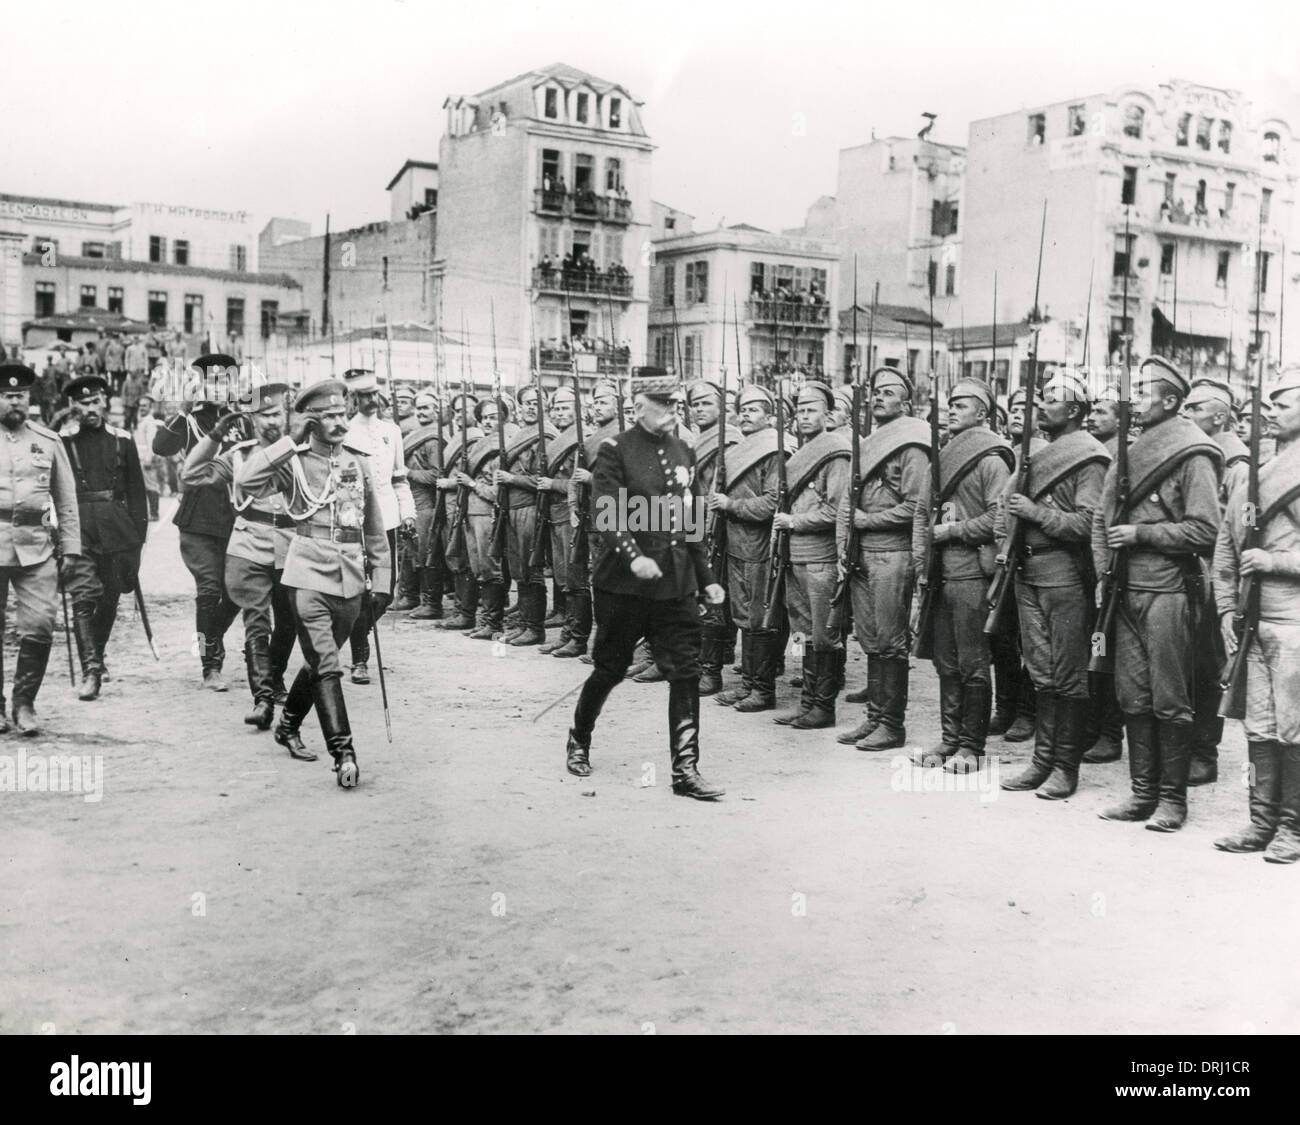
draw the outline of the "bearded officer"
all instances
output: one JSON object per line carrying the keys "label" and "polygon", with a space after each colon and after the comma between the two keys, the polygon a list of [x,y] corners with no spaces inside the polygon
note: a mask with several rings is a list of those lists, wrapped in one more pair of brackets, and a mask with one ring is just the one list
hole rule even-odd
{"label": "bearded officer", "polygon": [[[19,733],[30,737],[40,732],[33,706],[49,661],[58,601],[59,565],[55,554],[61,554],[65,568],[80,565],[81,535],[75,483],[65,447],[57,434],[29,416],[30,392],[38,377],[32,369],[20,364],[0,363],[0,528],[0,632],[3,628],[10,587],[14,595],[18,654],[12,682],[12,718]],[[3,703],[4,685],[0,680],[0,733],[9,730]]]}
{"label": "bearded officer", "polygon": [[1160,832],[1176,832],[1186,822],[1186,792],[1192,738],[1196,623],[1205,594],[1201,556],[1213,548],[1220,521],[1218,493],[1223,460],[1222,449],[1179,413],[1190,386],[1183,373],[1161,357],[1149,357],[1140,366],[1132,411],[1144,431],[1128,452],[1130,499],[1125,511],[1118,510],[1116,467],[1111,465],[1093,524],[1092,543],[1096,573],[1106,573],[1111,551],[1126,551],[1126,580],[1115,617],[1114,660],[1116,694],[1126,722],[1132,792],[1129,799],[1098,814],[1105,820],[1146,821],[1148,829]]}
{"label": "bearded officer", "polygon": [[[606,699],[629,667],[637,641],[646,636],[669,687],[669,740],[674,794],[711,801],[725,793],[699,775],[699,665],[701,630],[696,594],[702,587],[708,603],[718,605],[726,595],[710,571],[701,536],[690,534],[687,511],[696,501],[693,451],[671,433],[677,421],[672,398],[677,384],[662,368],[637,368],[631,380],[638,424],[602,445],[595,465],[593,487],[597,547],[593,565],[596,631],[593,653],[594,667],[579,696],[566,747],[568,772],[588,777],[592,731]],[[652,512],[668,512],[670,527],[631,531],[627,527],[634,504]]]}
{"label": "bearded officer", "polygon": [[351,444],[346,408],[347,386],[338,380],[322,380],[298,394],[290,435],[250,453],[235,482],[247,494],[264,497],[284,493],[296,528],[285,561],[283,584],[292,591],[295,620],[305,662],[292,683],[275,737],[294,757],[312,760],[301,741],[300,726],[313,704],[341,788],[356,787],[360,776],[342,686],[339,647],[352,631],[367,597],[374,602],[374,620],[386,609],[392,586],[390,547],[384,517],[366,453]]}
{"label": "bearded officer", "polygon": [[272,726],[275,702],[285,700],[284,674],[294,646],[296,632],[290,597],[281,580],[295,527],[283,494],[249,495],[234,483],[245,460],[257,449],[266,449],[281,439],[287,426],[286,397],[289,388],[283,383],[268,383],[252,389],[247,414],[255,435],[222,451],[225,441],[244,416],[234,411],[222,415],[188,455],[181,476],[188,489],[218,484],[230,489],[235,521],[226,550],[224,580],[229,596],[242,611],[245,639],[245,659],[253,706],[243,722],[264,731]]}
{"label": "bearded officer", "polygon": [[897,369],[879,366],[868,380],[874,429],[861,443],[860,466],[862,486],[857,497],[846,494],[837,527],[838,553],[842,559],[848,542],[850,517],[858,533],[858,559],[849,583],[855,636],[868,661],[866,717],[859,726],[838,736],[837,741],[867,752],[901,747],[906,741],[905,718],[909,694],[909,621],[921,537],[917,534],[929,509],[929,424],[910,415],[914,387],[906,375]]}

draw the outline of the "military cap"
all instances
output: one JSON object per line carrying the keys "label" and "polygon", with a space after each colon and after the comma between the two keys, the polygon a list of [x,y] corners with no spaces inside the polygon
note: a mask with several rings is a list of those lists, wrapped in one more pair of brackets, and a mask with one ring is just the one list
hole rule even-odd
{"label": "military cap", "polygon": [[512,416],[511,399],[504,397],[497,399],[490,397],[475,402],[473,413],[476,421],[482,421],[484,412],[487,406],[495,403],[504,421],[509,421]]}
{"label": "military cap", "polygon": [[764,403],[768,413],[771,413],[774,407],[774,397],[767,389],[756,383],[750,383],[740,389],[738,399],[738,408],[743,408],[748,402],[759,401]]}
{"label": "military cap", "polygon": [[708,379],[699,379],[692,382],[687,388],[687,401],[693,404],[703,394],[711,393],[715,398],[722,399],[722,389],[718,383]]}
{"label": "military cap", "polygon": [[550,396],[551,406],[560,401],[576,402],[576,396],[572,388],[568,386],[560,386]]}
{"label": "military cap", "polygon": [[612,383],[605,381],[599,381],[593,387],[591,393],[591,398],[610,397],[617,398],[619,394],[619,389]]}
{"label": "military cap", "polygon": [[344,405],[347,388],[343,381],[335,379],[325,379],[312,384],[301,391],[294,402],[294,410],[298,412],[335,407]]}
{"label": "military cap", "polygon": [[1009,429],[1009,420],[1008,411],[1002,407],[999,403],[994,402],[991,413],[990,421],[994,429],[1005,432]]}
{"label": "military cap", "polygon": [[[517,390],[515,397],[515,401],[522,406],[526,395],[530,394],[537,395],[537,387],[532,384],[527,384]],[[543,400],[547,397],[543,395]]]}
{"label": "military cap", "polygon": [[398,381],[394,380],[392,387],[392,394],[394,399],[407,398],[414,400],[417,396],[416,388],[406,381]]}
{"label": "military cap", "polygon": [[962,398],[975,398],[981,401],[991,414],[995,404],[995,397],[992,388],[984,381],[973,378],[961,378],[953,385],[949,392],[948,401],[952,402]]}
{"label": "military cap", "polygon": [[379,390],[377,378],[373,370],[361,368],[353,368],[344,372],[342,379],[347,391],[363,393],[368,392],[375,392]]}
{"label": "military cap", "polygon": [[1268,394],[1271,401],[1276,402],[1280,396],[1290,391],[1300,388],[1300,365],[1293,364],[1285,367],[1280,371],[1275,382],[1269,389]]}
{"label": "military cap", "polygon": [[419,405],[422,401],[438,405],[438,397],[434,391],[425,389],[415,394],[414,399],[415,404]]}
{"label": "military cap", "polygon": [[1202,378],[1194,381],[1184,402],[1185,407],[1205,402],[1215,402],[1227,407],[1230,411],[1235,409],[1235,400],[1231,388],[1225,383],[1216,379]]}
{"label": "military cap", "polygon": [[1089,391],[1086,380],[1080,374],[1063,368],[1055,370],[1043,385],[1039,393],[1039,399],[1045,398],[1050,390],[1053,393],[1056,402],[1079,402],[1086,408],[1090,399]]}
{"label": "military cap", "polygon": [[106,395],[109,391],[109,385],[106,380],[97,375],[83,375],[67,384],[64,392],[70,402],[83,402],[101,394]]}
{"label": "military cap", "polygon": [[836,406],[835,396],[831,387],[820,380],[807,380],[799,388],[796,404],[807,399],[824,402],[828,410],[834,410]]}
{"label": "military cap", "polygon": [[[1162,356],[1149,356],[1141,362],[1139,369],[1139,377],[1164,381],[1175,388],[1180,397],[1185,397],[1190,389],[1190,383],[1186,376],[1173,364]],[[1148,368],[1152,369],[1148,375]]]}
{"label": "military cap", "polygon": [[291,389],[288,385],[282,382],[266,382],[252,388],[250,394],[251,399],[248,409],[255,412],[263,409],[269,405],[273,405],[273,400],[284,397]]}
{"label": "military cap", "polygon": [[450,401],[455,407],[459,408],[460,401],[463,397],[467,404],[472,404],[477,405],[480,400],[474,392],[466,391],[464,392],[458,392],[453,395]]}
{"label": "military cap", "polygon": [[842,385],[834,387],[833,395],[837,409],[847,416],[851,416],[853,408],[853,395],[852,388]]}
{"label": "military cap", "polygon": [[644,395],[658,400],[667,401],[678,387],[678,382],[675,376],[669,374],[664,368],[655,366],[633,367],[631,378],[632,395]]}
{"label": "military cap", "polygon": [[915,389],[913,384],[904,372],[896,368],[885,366],[880,366],[871,372],[869,386],[871,390],[884,386],[899,385],[904,389],[906,398],[911,399]]}
{"label": "military cap", "polygon": [[37,378],[36,373],[30,368],[22,364],[6,363],[0,365],[0,391],[23,389],[31,387]]}

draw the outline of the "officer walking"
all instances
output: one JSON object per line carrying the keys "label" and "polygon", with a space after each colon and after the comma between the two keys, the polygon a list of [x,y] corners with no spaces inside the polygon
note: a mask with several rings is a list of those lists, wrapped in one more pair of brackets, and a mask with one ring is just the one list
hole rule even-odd
{"label": "officer walking", "polygon": [[236,483],[247,494],[264,497],[284,493],[297,528],[285,560],[283,584],[291,590],[299,640],[306,663],[292,683],[275,737],[296,759],[315,760],[302,743],[299,727],[314,703],[327,749],[333,759],[339,787],[352,788],[359,783],[359,771],[344,697],[339,649],[360,616],[370,582],[376,620],[389,603],[392,583],[390,546],[367,454],[351,443],[346,412],[346,386],[338,380],[322,380],[299,393],[289,436],[252,451],[237,474]]}
{"label": "officer walking", "polygon": [[[3,630],[10,587],[15,595],[15,629],[20,643],[12,686],[12,718],[19,733],[30,737],[40,732],[33,706],[48,664],[55,626],[59,576],[57,554],[68,568],[81,556],[81,535],[75,483],[64,445],[53,431],[28,416],[31,389],[38,378],[33,370],[21,364],[0,363],[0,634]],[[0,678],[0,733],[9,730],[3,700],[4,684]]]}

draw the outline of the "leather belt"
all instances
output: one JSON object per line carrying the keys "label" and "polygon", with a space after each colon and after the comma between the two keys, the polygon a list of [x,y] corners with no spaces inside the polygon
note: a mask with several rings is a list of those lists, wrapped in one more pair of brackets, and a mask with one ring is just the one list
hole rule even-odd
{"label": "leather belt", "polygon": [[287,529],[295,526],[295,521],[287,515],[280,513],[272,513],[250,508],[240,512],[236,513],[237,517],[258,524]]}
{"label": "leather belt", "polygon": [[103,491],[95,491],[77,492],[77,499],[78,503],[105,503],[113,501],[114,495],[113,490],[105,490]]}
{"label": "leather belt", "polygon": [[299,536],[316,539],[321,539],[346,544],[359,544],[362,540],[362,533],[359,529],[339,528],[331,528],[302,523],[296,525],[296,531]]}
{"label": "leather belt", "polygon": [[0,509],[0,522],[11,522],[14,527],[29,526],[41,526],[44,522],[44,510],[18,509],[20,510],[7,509]]}
{"label": "leather belt", "polygon": [[1039,546],[1034,546],[1029,544],[1025,544],[1022,549],[1024,558],[1029,558],[1050,553],[1065,551],[1068,549],[1064,544],[1047,544]]}

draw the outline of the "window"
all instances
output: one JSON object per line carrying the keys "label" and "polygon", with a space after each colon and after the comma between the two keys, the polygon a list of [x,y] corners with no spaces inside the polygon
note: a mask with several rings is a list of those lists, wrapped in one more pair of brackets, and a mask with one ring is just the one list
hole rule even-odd
{"label": "window", "polygon": [[937,290],[938,264],[933,258],[928,262],[927,277],[928,291],[930,295],[936,294]]}
{"label": "window", "polygon": [[671,231],[675,230],[676,221],[674,217],[667,217],[664,221],[664,225],[665,231]]}
{"label": "window", "polygon": [[542,149],[542,187],[547,190],[553,190],[558,189],[558,183],[560,176],[560,153],[556,150]]}
{"label": "window", "polygon": [[1174,269],[1175,247],[1174,243],[1161,243],[1160,273],[1167,276],[1172,274]]}
{"label": "window", "polygon": [[149,241],[149,261],[155,263],[161,263],[165,262],[166,254],[166,238],[159,236],[150,236]]}
{"label": "window", "polygon": [[1126,237],[1122,234],[1115,235],[1113,266],[1113,276],[1118,278],[1131,273],[1131,261],[1133,245],[1137,235],[1130,234]]}
{"label": "window", "polygon": [[1139,139],[1143,136],[1144,114],[1144,109],[1139,105],[1128,105],[1125,110],[1123,132],[1125,136]]}
{"label": "window", "polygon": [[1263,188],[1261,198],[1261,223],[1269,223],[1271,214],[1271,206],[1272,190],[1267,188]]}
{"label": "window", "polygon": [[812,284],[816,286],[818,293],[825,297],[827,290],[827,270],[813,267],[810,271],[810,279]]}
{"label": "window", "polygon": [[947,264],[945,274],[945,295],[950,296],[955,295],[956,273],[955,264]]}
{"label": "window", "polygon": [[174,264],[184,266],[189,264],[189,241],[177,239],[174,243],[173,251],[174,259]]}
{"label": "window", "polygon": [[684,299],[686,304],[699,303],[706,303],[708,298],[708,263],[704,261],[686,263],[684,284],[685,288]]}
{"label": "window", "polygon": [[1227,121],[1221,121],[1219,124],[1218,147],[1225,154],[1230,152],[1232,129],[1231,123]]}
{"label": "window", "polygon": [[203,296],[194,294],[186,294],[184,298],[184,333],[191,334],[202,331],[203,319]]}
{"label": "window", "polygon": [[1121,196],[1121,204],[1130,205],[1136,202],[1137,166],[1124,166]]}
{"label": "window", "polygon": [[56,285],[51,282],[37,282],[35,288],[35,314],[38,318],[43,317],[49,317],[55,315],[55,299]]}
{"label": "window", "polygon": [[1216,285],[1222,288],[1226,288],[1228,280],[1228,274],[1231,256],[1231,252],[1227,250],[1218,251],[1216,277]]}
{"label": "window", "polygon": [[950,201],[932,200],[931,233],[933,237],[942,237],[957,234],[958,206]]}
{"label": "window", "polygon": [[751,294],[761,294],[765,287],[765,267],[763,263],[754,261],[751,265],[751,286],[750,290]]}
{"label": "window", "polygon": [[52,251],[56,256],[58,249],[58,240],[47,236],[36,236],[33,241],[33,253],[43,253]]}
{"label": "window", "polygon": [[1007,381],[1009,374],[1009,366],[1010,362],[1007,358],[996,361],[994,375],[994,383],[995,387],[1006,388]]}
{"label": "window", "polygon": [[589,120],[589,95],[586,93],[578,93],[576,97],[576,120],[580,123],[586,124]]}
{"label": "window", "polygon": [[226,300],[226,316],[227,334],[240,337],[244,334],[245,322],[244,318],[245,306],[244,299],[231,297]]}
{"label": "window", "polygon": [[696,334],[687,333],[682,336],[683,366],[683,373],[692,375],[696,373],[696,369],[702,358],[701,338]]}
{"label": "window", "polygon": [[1206,198],[1207,184],[1205,179],[1198,180],[1196,195],[1196,209],[1202,213],[1206,208]]}
{"label": "window", "polygon": [[1083,135],[1086,129],[1085,105],[1071,105],[1068,109],[1068,136],[1072,137]]}
{"label": "window", "polygon": [[1268,132],[1264,134],[1263,159],[1266,162],[1278,163],[1280,154],[1280,135],[1275,132]]}
{"label": "window", "polygon": [[609,124],[611,129],[616,129],[621,127],[621,98],[614,97],[609,100]]}
{"label": "window", "polygon": [[91,241],[82,243],[81,253],[83,257],[102,259],[106,257],[106,245],[102,242],[97,242]]}
{"label": "window", "polygon": [[246,247],[241,244],[232,244],[230,247],[230,269],[241,272],[247,269]]}
{"label": "window", "polygon": [[541,224],[539,228],[539,258],[550,257],[554,266],[562,256],[560,248],[560,235],[561,229],[558,225],[550,224]]}
{"label": "window", "polygon": [[666,369],[673,367],[673,358],[670,337],[666,334],[656,334],[654,341],[654,365]]}
{"label": "window", "polygon": [[558,91],[553,88],[546,88],[544,95],[544,117],[554,119],[558,118]]}
{"label": "window", "polygon": [[594,158],[589,154],[579,153],[574,156],[574,181],[573,188],[575,192],[591,191],[594,185],[594,169],[595,165]]}
{"label": "window", "polygon": [[1133,333],[1133,317],[1112,316],[1109,340],[1109,350],[1112,356],[1118,353],[1122,356],[1125,341],[1125,337],[1131,337]]}
{"label": "window", "polygon": [[278,301],[263,300],[260,307],[261,327],[261,338],[266,339],[277,332],[278,313]]}
{"label": "window", "polygon": [[148,309],[147,318],[150,325],[156,327],[165,327],[167,323],[167,295],[165,291],[148,291]]}
{"label": "window", "polygon": [[389,286],[389,257],[385,254],[382,258],[382,286],[383,290],[387,290]]}
{"label": "window", "polygon": [[1043,145],[1045,137],[1045,114],[1040,113],[1028,115],[1028,133],[1027,144],[1032,145]]}
{"label": "window", "polygon": [[674,277],[675,269],[672,264],[666,264],[663,268],[663,302],[664,306],[671,306],[675,304],[674,283]]}
{"label": "window", "polygon": [[909,348],[907,352],[907,372],[910,376],[914,376],[916,372],[916,366],[919,353],[919,349],[913,348]]}
{"label": "window", "polygon": [[1212,119],[1203,116],[1199,116],[1197,121],[1196,142],[1198,148],[1207,151],[1211,150],[1211,139]]}
{"label": "window", "polygon": [[1176,173],[1166,173],[1165,178],[1165,191],[1164,198],[1167,203],[1173,204],[1175,197]]}
{"label": "window", "polygon": [[436,188],[424,188],[424,205],[428,208],[435,208],[437,204],[437,195],[438,193]]}
{"label": "window", "polygon": [[84,309],[92,309],[96,307],[97,299],[97,287],[93,285],[82,285],[80,288],[80,307]]}
{"label": "window", "polygon": [[623,252],[624,236],[620,233],[607,233],[605,237],[605,247],[604,264],[607,269],[617,265],[622,265],[624,258]]}
{"label": "window", "polygon": [[1176,146],[1185,148],[1188,144],[1188,140],[1191,118],[1191,113],[1186,113],[1181,116],[1178,122],[1176,130]]}
{"label": "window", "polygon": [[608,158],[606,162],[606,191],[616,192],[622,187],[621,160],[617,158]]}
{"label": "window", "polygon": [[107,306],[107,312],[124,315],[124,291],[123,287],[110,286],[108,289]]}
{"label": "window", "polygon": [[1258,289],[1261,294],[1268,292],[1268,271],[1270,256],[1270,252],[1257,252],[1256,257],[1256,268],[1258,276]]}
{"label": "window", "polygon": [[1231,182],[1227,182],[1225,186],[1225,192],[1224,207],[1222,213],[1222,217],[1228,217],[1232,209],[1235,195],[1235,183]]}

